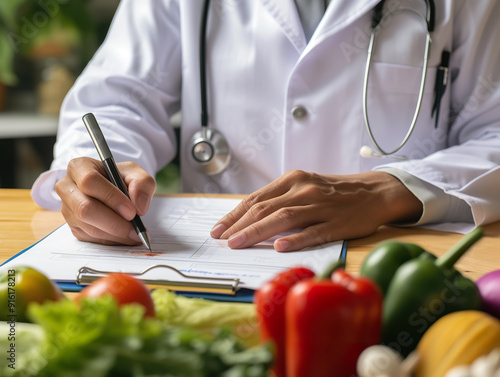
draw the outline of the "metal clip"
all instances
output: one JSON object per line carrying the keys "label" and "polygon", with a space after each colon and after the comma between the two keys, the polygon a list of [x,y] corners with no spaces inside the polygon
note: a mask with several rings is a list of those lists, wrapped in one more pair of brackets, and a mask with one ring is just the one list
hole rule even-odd
{"label": "metal clip", "polygon": [[[171,266],[162,264],[158,264],[149,267],[139,273],[126,273],[132,276],[137,277],[149,287],[152,288],[160,287],[178,291],[191,291],[217,293],[233,294],[237,291],[240,279],[210,277],[193,276],[185,274],[179,270]],[[76,283],[80,285],[89,284],[103,276],[113,273],[112,271],[104,271],[98,270],[88,267],[81,267],[77,273]],[[163,279],[149,279],[141,278],[141,276],[156,268],[163,268],[170,269],[190,281],[179,281]]]}

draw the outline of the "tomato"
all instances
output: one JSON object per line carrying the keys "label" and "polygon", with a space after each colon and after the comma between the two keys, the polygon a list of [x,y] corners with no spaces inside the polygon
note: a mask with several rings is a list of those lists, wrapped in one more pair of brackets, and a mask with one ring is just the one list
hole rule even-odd
{"label": "tomato", "polygon": [[32,267],[15,267],[3,271],[0,275],[0,320],[5,321],[14,321],[27,322],[26,312],[29,304],[33,302],[42,304],[46,301],[57,301],[65,297],[61,289],[46,276],[33,268]]}
{"label": "tomato", "polygon": [[132,303],[137,303],[141,305],[145,308],[145,317],[155,317],[155,310],[153,301],[150,292],[146,286],[139,280],[130,275],[122,273],[112,273],[108,275],[100,278],[88,286],[84,288],[76,298],[77,301],[84,297],[91,297],[95,298],[107,295],[112,295],[118,304],[120,306]]}

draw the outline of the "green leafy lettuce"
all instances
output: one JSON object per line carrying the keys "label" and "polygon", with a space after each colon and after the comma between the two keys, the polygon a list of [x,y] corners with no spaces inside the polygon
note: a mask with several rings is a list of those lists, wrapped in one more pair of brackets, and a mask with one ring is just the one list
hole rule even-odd
{"label": "green leafy lettuce", "polygon": [[[220,329],[209,332],[186,326],[175,326],[160,319],[143,318],[143,308],[138,305],[128,305],[119,309],[110,296],[97,299],[83,299],[78,305],[69,300],[30,306],[29,310],[33,324],[16,323],[15,356],[15,369],[9,366],[9,360],[0,357],[0,376],[75,377],[133,376],[138,377],[187,377],[218,376],[225,377],[265,377],[272,361],[271,349],[266,345],[248,348],[228,329]],[[0,349],[8,349],[9,324],[4,323],[0,328]]]}
{"label": "green leafy lettuce", "polygon": [[152,296],[155,306],[156,315],[163,323],[178,326],[188,326],[204,332],[209,332],[218,327],[230,327],[232,331],[245,345],[250,347],[259,344],[260,337],[255,305],[248,303],[226,302],[219,302],[197,298],[189,298],[177,295],[173,292],[165,289],[158,289],[152,292]]}

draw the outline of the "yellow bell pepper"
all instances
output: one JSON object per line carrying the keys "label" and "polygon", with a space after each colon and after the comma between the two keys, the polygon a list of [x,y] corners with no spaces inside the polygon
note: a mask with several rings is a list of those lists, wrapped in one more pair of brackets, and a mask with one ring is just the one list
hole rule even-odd
{"label": "yellow bell pepper", "polygon": [[433,324],[424,334],[417,347],[417,351],[420,358],[415,371],[415,377],[444,377],[449,370],[460,365],[469,365],[478,357],[488,354],[495,348],[500,346],[500,320],[480,311],[469,310],[456,312],[446,315]]}

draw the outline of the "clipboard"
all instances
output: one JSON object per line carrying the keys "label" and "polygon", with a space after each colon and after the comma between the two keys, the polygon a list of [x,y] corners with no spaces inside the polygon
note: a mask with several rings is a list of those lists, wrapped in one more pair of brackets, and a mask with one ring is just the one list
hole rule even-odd
{"label": "clipboard", "polygon": [[[291,267],[301,265],[319,272],[329,263],[336,259],[346,259],[346,241],[323,245],[307,250],[289,253],[278,253],[272,249],[272,242],[263,243],[249,249],[233,250],[206,236],[215,219],[238,204],[239,200],[212,198],[201,203],[193,202],[194,198],[154,198],[155,202],[145,219],[156,234],[153,239],[161,243],[158,248],[161,252],[153,256],[139,255],[147,253],[140,246],[125,250],[125,247],[110,247],[80,242],[72,235],[68,225],[63,225],[39,241],[4,262],[0,268],[10,268],[22,265],[34,267],[50,278],[65,291],[78,292],[93,279],[110,272],[134,273],[152,288],[163,287],[187,297],[199,297],[220,301],[252,302],[255,290],[265,281],[271,278],[277,273]],[[177,283],[186,279],[191,280],[191,284]],[[205,238],[201,241],[192,239],[201,235]],[[158,281],[164,276],[168,277],[166,281]],[[161,233],[167,227],[169,232]],[[153,279],[148,278],[149,271]],[[202,204],[203,211],[198,210]],[[185,257],[186,253],[192,256]],[[214,279],[206,277],[218,277]]]}
{"label": "clipboard", "polygon": [[[193,298],[202,298],[215,301],[232,302],[245,302],[249,303],[253,302],[255,290],[241,287],[239,279],[214,278],[210,278],[188,275],[171,266],[163,264],[154,264],[139,273],[129,273],[144,282],[148,288],[152,289],[161,288],[168,289],[182,296]],[[104,271],[82,266],[75,277],[75,281],[61,281],[53,280],[64,292],[79,292],[87,285],[98,279],[100,277],[116,271]],[[176,272],[192,281],[191,283],[169,280],[156,280],[144,279],[143,277],[149,270],[165,268]],[[23,250],[0,265],[2,267],[33,247],[44,239]],[[339,260],[345,260],[347,253],[347,242],[344,240]]]}
{"label": "clipboard", "polygon": [[[148,288],[152,289],[161,288],[168,289],[186,297],[197,298],[202,298],[219,301],[253,302],[253,297],[256,290],[239,287],[240,279],[203,277],[198,276],[188,275],[171,266],[163,264],[155,264],[138,273],[128,273],[143,282]],[[64,291],[73,292],[78,292],[86,286],[101,277],[113,272],[114,271],[102,271],[87,267],[80,267],[74,283],[62,282],[56,282]],[[169,269],[190,280],[190,282],[170,280],[151,280],[144,277],[150,270],[162,268]],[[347,241],[342,242],[342,250],[339,259],[345,261],[347,253]]]}

